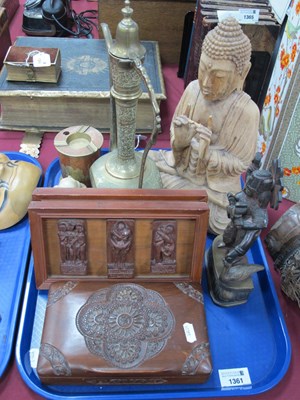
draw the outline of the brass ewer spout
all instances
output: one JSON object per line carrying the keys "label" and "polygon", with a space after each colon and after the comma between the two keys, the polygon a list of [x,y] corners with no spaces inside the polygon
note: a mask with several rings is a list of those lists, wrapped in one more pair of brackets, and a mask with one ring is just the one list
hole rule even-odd
{"label": "brass ewer spout", "polygon": [[101,23],[101,26],[103,34],[108,51],[109,51],[113,43],[113,41],[110,30],[107,24],[105,23]]}
{"label": "brass ewer spout", "polygon": [[[112,117],[110,137],[110,152],[97,160],[90,169],[91,180],[93,187],[113,187],[136,188],[140,187],[157,188],[162,188],[161,179],[155,163],[150,159],[146,159],[148,151],[155,141],[160,125],[159,109],[152,86],[143,64],[146,52],[144,47],[139,40],[139,31],[137,23],[131,19],[133,10],[130,6],[130,0],[125,0],[125,6],[122,10],[123,18],[117,26],[116,39],[113,40],[107,24],[101,24],[109,55],[111,84],[111,109]],[[147,88],[153,108],[153,113],[155,122],[152,134],[143,153],[135,151],[136,116],[139,97],[142,93],[141,86],[142,79]]]}

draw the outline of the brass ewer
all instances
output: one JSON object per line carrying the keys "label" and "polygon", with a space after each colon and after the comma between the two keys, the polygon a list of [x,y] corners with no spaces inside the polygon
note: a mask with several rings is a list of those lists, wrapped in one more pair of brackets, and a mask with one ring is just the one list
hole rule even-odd
{"label": "brass ewer", "polygon": [[[143,64],[146,51],[139,41],[138,32],[138,25],[130,18],[133,12],[129,0],[125,0],[125,6],[122,10],[123,18],[118,24],[115,42],[112,38],[107,24],[101,24],[109,55],[112,86],[110,94],[112,119],[110,137],[110,152],[104,155],[94,162],[90,169],[90,176],[93,187],[128,188],[161,188],[162,184],[159,172],[155,164],[147,155],[150,148],[155,143],[157,134],[160,128],[160,116],[159,109],[153,89]],[[142,79],[147,87],[153,109],[154,128],[143,152],[135,151],[136,119],[138,100],[142,93],[141,88]]]}

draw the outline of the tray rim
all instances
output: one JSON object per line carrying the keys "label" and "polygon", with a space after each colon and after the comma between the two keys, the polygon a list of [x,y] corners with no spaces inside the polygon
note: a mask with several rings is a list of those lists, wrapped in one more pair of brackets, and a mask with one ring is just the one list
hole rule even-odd
{"label": "tray rim", "polygon": [[10,319],[13,323],[6,329],[7,336],[7,340],[5,345],[6,349],[5,348],[4,356],[0,363],[0,378],[2,377],[8,365],[12,353],[15,336],[17,327],[17,323],[20,306],[21,299],[22,295],[26,269],[28,263],[29,249],[30,243],[29,232],[29,228],[27,225],[27,230],[25,226],[25,228],[27,233],[26,238],[23,244],[22,255],[23,253],[25,261],[21,263],[17,272],[18,277],[16,277],[15,294],[14,299],[18,300],[13,302],[14,304],[10,313]]}
{"label": "tray rim", "polygon": [[[16,345],[16,356],[17,366],[21,376],[25,383],[36,393],[48,399],[59,400],[65,399],[80,400],[152,400],[158,400],[167,399],[171,400],[180,399],[196,399],[205,398],[247,396],[264,393],[278,384],[288,370],[291,358],[291,344],[282,312],[280,308],[275,288],[272,281],[270,281],[270,271],[267,265],[264,253],[260,253],[263,248],[259,237],[255,245],[259,251],[265,266],[266,275],[269,285],[270,293],[276,306],[278,319],[278,325],[283,335],[283,344],[286,350],[284,362],[275,377],[263,385],[255,388],[245,386],[224,390],[207,388],[194,390],[189,392],[186,391],[186,386],[194,386],[192,385],[162,385],[165,387],[170,387],[170,391],[164,390],[160,392],[157,391],[143,392],[144,391],[120,393],[116,392],[112,393],[93,393],[89,392],[83,393],[54,393],[54,388],[59,386],[37,385],[29,376],[24,365],[21,350],[22,345],[23,331],[26,324],[26,315],[28,311],[30,296],[32,292],[36,295],[35,304],[39,292],[47,292],[35,290],[34,280],[33,259],[31,258],[24,297],[22,312],[20,320],[19,329]],[[31,325],[31,334],[33,327]]]}
{"label": "tray rim", "polygon": [[[0,360],[0,378],[2,377],[9,363],[13,348],[17,327],[17,323],[21,304],[21,301],[26,274],[30,253],[30,236],[28,214],[22,219],[24,225],[24,232],[25,240],[23,240],[22,252],[22,261],[16,271],[16,275],[14,291],[14,301],[10,311],[10,316],[9,320],[12,322],[6,330],[7,338],[5,345],[6,348],[2,360]],[[30,156],[19,152],[9,151],[0,151],[11,159],[14,159],[31,162],[42,170],[40,163]],[[14,230],[18,224],[17,224],[9,228],[7,228],[3,231]],[[41,177],[38,185],[40,185],[42,181],[42,177]]]}
{"label": "tray rim", "polygon": [[[170,391],[155,392],[151,391],[147,393],[141,391],[123,394],[119,393],[80,393],[76,394],[64,393],[53,393],[53,386],[40,385],[41,387],[37,386],[30,378],[25,369],[22,360],[21,348],[22,342],[22,334],[25,324],[25,319],[30,295],[30,291],[34,291],[37,300],[38,292],[35,288],[32,288],[31,281],[34,282],[33,259],[31,259],[30,267],[28,272],[26,292],[24,296],[24,300],[16,346],[16,354],[17,366],[22,377],[26,384],[36,393],[49,399],[56,400],[66,398],[76,400],[119,400],[124,399],[129,400],[166,399],[175,400],[173,399],[227,397],[244,396],[260,394],[271,389],[279,383],[286,373],[289,367],[291,359],[291,345],[285,321],[280,306],[276,291],[260,237],[259,237],[254,244],[251,250],[252,254],[257,254],[262,258],[258,261],[264,265],[264,270],[260,272],[260,276],[267,280],[269,290],[268,293],[272,298],[276,310],[278,328],[282,334],[282,346],[286,349],[284,360],[278,369],[277,375],[261,386],[249,389],[245,386],[234,388],[227,390],[204,388],[204,390],[194,390],[189,392],[185,391],[188,385],[163,385],[171,388]],[[51,186],[56,175],[59,171],[59,162],[56,158],[49,166],[45,175],[45,186]],[[202,274],[206,274],[206,266]]]}

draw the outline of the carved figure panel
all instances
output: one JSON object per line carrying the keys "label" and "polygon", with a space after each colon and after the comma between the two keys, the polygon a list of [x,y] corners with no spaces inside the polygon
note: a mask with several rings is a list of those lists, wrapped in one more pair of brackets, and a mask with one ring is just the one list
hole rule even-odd
{"label": "carved figure panel", "polygon": [[[79,280],[111,281],[115,279],[140,281],[151,280],[185,281],[200,282],[202,273],[202,262],[205,246],[208,218],[207,193],[199,190],[181,190],[123,189],[119,191],[114,189],[104,189],[100,191],[92,188],[54,188],[50,191],[45,188],[40,188],[35,191],[29,210],[30,223],[32,227],[32,244],[35,261],[35,274],[36,284],[39,289],[49,289],[50,284],[56,281]],[[69,251],[66,242],[69,236],[68,225],[72,220],[78,224],[80,219],[85,221],[87,264],[86,275],[67,275],[62,272],[61,264],[65,262]],[[155,251],[152,252],[152,236],[156,221],[173,225],[176,234],[175,247],[170,253],[176,260],[176,268],[174,263],[160,263],[160,268],[168,273],[153,273],[151,269],[151,256],[154,260]],[[104,206],[99,209],[99,202]],[[155,261],[152,267],[154,272]],[[169,246],[173,249],[174,244]]]}
{"label": "carved figure panel", "polygon": [[134,220],[122,220],[114,219],[112,220],[107,220],[107,258],[108,278],[134,278]]}
{"label": "carved figure panel", "polygon": [[167,220],[161,221],[153,221],[152,242],[151,268],[151,272],[154,273],[164,274],[169,273],[171,274],[176,272],[176,248],[177,226],[176,221],[172,220]]}
{"label": "carved figure panel", "polygon": [[60,256],[61,262],[60,266],[62,275],[86,275],[88,262],[87,257],[87,245],[85,221],[81,219],[60,219],[58,222],[58,234],[60,246]]}

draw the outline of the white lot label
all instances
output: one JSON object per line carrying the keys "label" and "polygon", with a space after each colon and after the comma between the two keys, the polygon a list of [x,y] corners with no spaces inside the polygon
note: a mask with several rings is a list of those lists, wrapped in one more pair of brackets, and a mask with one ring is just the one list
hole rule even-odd
{"label": "white lot label", "polygon": [[254,24],[258,22],[259,20],[259,10],[257,9],[249,9],[245,8],[247,9],[232,10],[226,11],[228,10],[217,10],[218,20],[221,21],[226,18],[230,17],[230,16],[235,18],[240,24]]}
{"label": "white lot label", "polygon": [[194,329],[193,324],[187,322],[183,324],[183,326],[187,342],[192,343],[196,341],[197,340],[196,337]]}
{"label": "white lot label", "polygon": [[50,55],[47,53],[41,52],[37,52],[37,54],[34,54],[32,58],[34,67],[44,67],[51,66],[51,62]]}
{"label": "white lot label", "polygon": [[250,385],[252,384],[249,373],[248,368],[234,368],[232,369],[222,369],[218,370],[220,381],[222,387],[233,387],[237,386]]}
{"label": "white lot label", "polygon": [[250,24],[257,23],[259,19],[259,10],[257,9],[250,9],[244,8],[246,9],[240,9],[239,12],[240,13],[239,20],[240,23]]}
{"label": "white lot label", "polygon": [[30,364],[31,368],[35,369],[37,366],[39,353],[39,349],[37,348],[31,348],[29,352]]}

